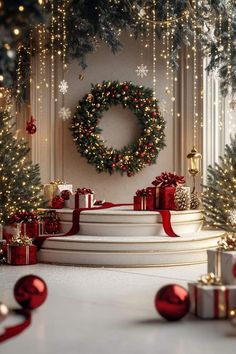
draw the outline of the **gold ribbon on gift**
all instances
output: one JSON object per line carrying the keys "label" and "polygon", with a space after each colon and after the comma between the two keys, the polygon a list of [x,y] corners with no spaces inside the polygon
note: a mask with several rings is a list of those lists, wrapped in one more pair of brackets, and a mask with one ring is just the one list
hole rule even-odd
{"label": "gold ribbon on gift", "polygon": [[219,250],[228,251],[236,251],[236,233],[228,233],[223,237],[222,237],[220,241],[218,243],[218,248]]}
{"label": "gold ribbon on gift", "polygon": [[51,181],[50,184],[55,185],[61,185],[65,184],[65,182],[59,179],[54,180],[56,181]]}
{"label": "gold ribbon on gift", "polygon": [[25,235],[18,234],[14,236],[13,236],[9,243],[10,246],[28,246],[32,245],[32,239]]}
{"label": "gold ribbon on gift", "polygon": [[213,272],[206,274],[201,276],[198,281],[199,284],[202,285],[222,285],[221,278],[213,273]]}

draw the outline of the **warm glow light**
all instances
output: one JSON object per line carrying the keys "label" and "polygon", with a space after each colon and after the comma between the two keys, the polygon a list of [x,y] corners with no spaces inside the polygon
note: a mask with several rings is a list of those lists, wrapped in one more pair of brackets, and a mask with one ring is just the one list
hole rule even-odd
{"label": "warm glow light", "polygon": [[14,28],[13,32],[17,37],[20,33],[20,30],[18,28]]}

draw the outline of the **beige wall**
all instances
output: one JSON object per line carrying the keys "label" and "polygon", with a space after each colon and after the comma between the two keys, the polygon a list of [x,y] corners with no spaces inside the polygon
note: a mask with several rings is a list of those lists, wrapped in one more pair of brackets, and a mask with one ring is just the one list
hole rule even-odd
{"label": "beige wall", "polygon": [[[191,144],[191,132],[186,132],[182,127],[177,135],[178,119],[172,117],[170,111],[173,105],[169,97],[165,93],[166,82],[165,71],[165,63],[158,59],[157,66],[157,95],[162,106],[164,102],[168,112],[163,113],[167,123],[166,134],[166,148],[161,152],[156,164],[144,169],[133,177],[122,176],[117,173],[111,176],[104,173],[98,174],[93,166],[89,165],[86,159],[81,157],[77,151],[69,129],[69,122],[63,122],[58,116],[58,111],[62,105],[62,96],[56,92],[54,97],[59,99],[55,104],[49,89],[43,93],[43,101],[40,105],[36,98],[39,93],[36,89],[39,68],[36,60],[32,94],[33,111],[38,119],[38,133],[32,139],[32,157],[34,161],[40,163],[43,183],[48,183],[51,179],[62,178],[67,181],[73,183],[74,187],[89,187],[95,190],[97,198],[115,202],[131,202],[132,197],[137,189],[150,185],[155,176],[165,171],[187,172],[178,164],[179,158],[179,153],[185,154],[186,143],[178,139],[180,134],[187,136]],[[68,72],[66,73],[65,78],[69,85],[69,90],[65,97],[65,106],[69,107],[73,113],[79,100],[91,90],[91,83],[95,84],[104,80],[131,80],[134,84],[152,87],[152,52],[144,58],[144,64],[148,66],[149,72],[148,76],[142,80],[137,77],[135,70],[140,63],[140,43],[129,38],[125,38],[123,50],[114,55],[104,46],[98,49],[96,53],[89,55],[87,61],[88,67],[85,72],[85,77],[83,81],[79,80],[81,69],[76,61],[70,63]],[[103,137],[109,145],[120,148],[125,144],[135,141],[138,135],[137,120],[129,110],[124,110],[120,107],[112,107],[102,118],[100,124],[103,130]],[[61,70],[58,69],[57,80],[55,85],[56,89],[61,78]],[[157,51],[162,50],[158,44]],[[50,64],[47,68],[50,72]]]}

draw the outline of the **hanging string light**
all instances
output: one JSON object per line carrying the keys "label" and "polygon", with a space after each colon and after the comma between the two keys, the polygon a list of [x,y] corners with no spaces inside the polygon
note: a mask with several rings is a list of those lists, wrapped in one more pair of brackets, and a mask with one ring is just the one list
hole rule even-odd
{"label": "hanging string light", "polygon": [[152,20],[153,22],[153,98],[156,99],[156,0],[153,0],[153,10],[152,12],[153,16]]}
{"label": "hanging string light", "polygon": [[[198,80],[197,61],[197,27],[196,18],[194,15],[193,24],[193,45],[192,47],[193,53],[193,96],[194,94],[193,101],[193,105],[194,125],[194,134],[193,139],[194,143],[194,147],[197,146],[197,139],[198,133],[197,135],[198,123],[198,111],[197,107],[198,95],[198,86],[197,84]],[[196,13],[196,1],[194,0],[192,2],[195,15]]]}

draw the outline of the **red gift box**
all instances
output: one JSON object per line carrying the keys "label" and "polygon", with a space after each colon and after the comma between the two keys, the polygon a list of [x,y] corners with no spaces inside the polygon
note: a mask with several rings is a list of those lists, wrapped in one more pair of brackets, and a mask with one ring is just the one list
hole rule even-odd
{"label": "red gift box", "polygon": [[177,186],[179,185],[183,185],[185,182],[184,176],[179,176],[174,173],[168,172],[162,172],[161,175],[156,177],[152,184],[157,187],[160,187],[160,199],[159,208],[165,210],[176,210],[176,208],[174,198],[175,191]]}
{"label": "red gift box", "polygon": [[36,264],[37,262],[37,247],[33,245],[24,246],[12,245],[7,245],[7,263],[13,265],[29,265]]}
{"label": "red gift box", "polygon": [[155,200],[153,196],[134,196],[134,210],[151,210],[149,211],[155,210]]}
{"label": "red gift box", "polygon": [[28,236],[28,237],[33,239],[37,237],[39,237],[39,222],[37,221],[32,221],[34,222],[30,222],[22,223],[21,226],[21,233]]}
{"label": "red gift box", "polygon": [[176,187],[160,187],[160,209],[167,210],[176,210],[175,200],[174,199]]}
{"label": "red gift box", "polygon": [[149,187],[148,186],[147,191],[149,191],[154,198],[155,202],[155,208],[158,209],[160,208],[160,188],[158,187]]}

